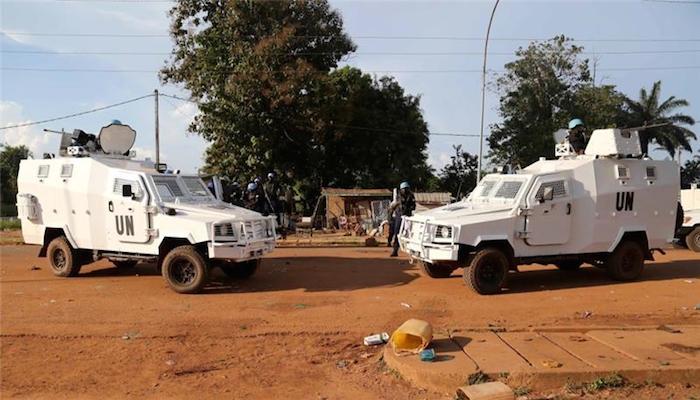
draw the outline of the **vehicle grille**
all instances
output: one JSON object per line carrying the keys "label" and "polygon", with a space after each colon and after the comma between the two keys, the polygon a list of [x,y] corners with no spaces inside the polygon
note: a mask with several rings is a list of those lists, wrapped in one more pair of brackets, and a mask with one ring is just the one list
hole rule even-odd
{"label": "vehicle grille", "polygon": [[214,236],[217,237],[235,238],[235,234],[234,225],[231,223],[224,223],[220,224],[214,224]]}
{"label": "vehicle grille", "polygon": [[410,232],[408,232],[408,236],[410,240],[415,241],[422,241],[421,235],[422,235],[424,228],[425,223],[424,222],[412,221],[411,226]]}
{"label": "vehicle grille", "polygon": [[268,231],[267,227],[268,221],[266,220],[255,220],[253,221],[246,221],[245,224],[246,235],[248,240],[261,239],[267,238],[273,235],[270,228]]}

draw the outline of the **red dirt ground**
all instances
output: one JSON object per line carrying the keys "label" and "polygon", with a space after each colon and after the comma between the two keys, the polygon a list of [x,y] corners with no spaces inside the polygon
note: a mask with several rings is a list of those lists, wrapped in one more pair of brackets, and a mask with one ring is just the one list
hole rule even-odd
{"label": "red dirt ground", "polygon": [[[409,317],[428,319],[437,330],[498,326],[510,329],[565,326],[631,326],[669,324],[700,324],[700,312],[694,309],[700,301],[700,256],[685,250],[674,250],[648,264],[641,281],[632,283],[611,282],[602,271],[591,266],[569,274],[544,266],[527,267],[509,277],[509,290],[500,295],[484,297],[467,291],[457,270],[452,278],[437,280],[425,277],[405,259],[389,259],[387,248],[289,248],[276,250],[252,279],[245,282],[229,281],[216,271],[212,285],[202,295],[179,295],[170,290],[151,266],[141,265],[130,271],[120,271],[105,260],[83,268],[80,277],[67,279],[52,276],[45,259],[36,258],[37,246],[2,246],[0,274],[1,351],[0,370],[2,398],[275,398],[342,399],[443,399],[451,397],[414,388],[381,363],[380,349],[361,346],[363,335],[392,330]],[[647,398],[700,399],[700,388],[680,383],[663,387],[648,385],[587,394],[582,398]],[[529,399],[541,397],[580,398],[581,392],[565,391],[554,394],[528,394]]]}

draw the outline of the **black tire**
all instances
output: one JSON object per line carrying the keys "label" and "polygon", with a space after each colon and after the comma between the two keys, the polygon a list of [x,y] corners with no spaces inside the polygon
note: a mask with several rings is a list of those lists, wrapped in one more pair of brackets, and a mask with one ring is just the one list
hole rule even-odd
{"label": "black tire", "polygon": [[700,252],[700,226],[696,227],[690,232],[685,236],[685,243],[689,249],[695,252]]}
{"label": "black tire", "polygon": [[644,251],[641,245],[637,241],[627,240],[618,245],[606,262],[606,266],[608,273],[613,279],[621,281],[631,281],[637,279],[642,273],[644,265]]}
{"label": "black tire", "polygon": [[449,277],[456,268],[448,265],[443,265],[422,261],[418,261],[419,266],[422,272],[429,277],[438,279],[443,278]]}
{"label": "black tire", "polygon": [[197,252],[195,248],[189,245],[184,245],[175,248],[167,253],[163,260],[162,267],[162,275],[171,288],[178,293],[186,294],[199,293],[208,280],[208,266],[202,256]]}
{"label": "black tire", "polygon": [[509,270],[510,264],[506,255],[500,250],[496,248],[486,248],[477,252],[471,261],[469,265],[464,271],[463,278],[466,284],[475,292],[484,295],[494,294],[499,293],[504,285]]}
{"label": "black tire", "polygon": [[64,236],[60,236],[55,238],[49,243],[46,254],[51,268],[54,275],[64,277],[73,277],[78,275],[81,268],[80,256],[76,250],[75,251]]}
{"label": "black tire", "polygon": [[138,262],[135,260],[109,260],[119,269],[130,269],[134,268],[137,264]]}
{"label": "black tire", "polygon": [[574,271],[579,269],[583,263],[581,260],[562,260],[564,261],[559,261],[555,263],[558,269],[562,270],[563,271]]}
{"label": "black tire", "polygon": [[260,264],[260,259],[251,260],[242,262],[222,262],[219,266],[224,273],[230,278],[235,279],[248,279],[254,275],[258,268]]}

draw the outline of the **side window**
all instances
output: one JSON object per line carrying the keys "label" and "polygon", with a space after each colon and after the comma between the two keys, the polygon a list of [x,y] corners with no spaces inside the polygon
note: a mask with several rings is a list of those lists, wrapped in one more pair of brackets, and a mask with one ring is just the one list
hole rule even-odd
{"label": "side window", "polygon": [[559,181],[555,181],[542,183],[538,189],[537,194],[536,192],[535,199],[544,195],[545,188],[550,187],[552,188],[553,196],[555,198],[561,197],[565,197],[567,194],[565,182],[563,180]]}
{"label": "side window", "polygon": [[132,191],[135,196],[135,200],[140,200],[142,197],[142,191],[138,181],[134,180],[127,179],[121,178],[116,178],[114,181],[113,190],[114,194],[118,196],[122,195],[123,186],[127,185],[131,185]]}
{"label": "side window", "polygon": [[47,164],[43,164],[45,165],[39,165],[37,173],[37,176],[40,178],[44,178],[48,177],[50,166]]}
{"label": "side window", "polygon": [[73,164],[63,164],[61,168],[61,177],[67,178],[72,176],[73,168]]}

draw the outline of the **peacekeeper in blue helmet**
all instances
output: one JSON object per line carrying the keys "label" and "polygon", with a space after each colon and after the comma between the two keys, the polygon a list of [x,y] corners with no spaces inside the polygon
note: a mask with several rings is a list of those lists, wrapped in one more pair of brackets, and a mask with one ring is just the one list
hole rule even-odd
{"label": "peacekeeper in blue helmet", "polygon": [[402,216],[412,216],[416,206],[415,197],[408,182],[405,181],[400,184],[398,199],[391,204],[389,210],[389,216],[393,218],[392,223],[393,229],[390,235],[393,239],[393,250],[390,257],[397,257],[398,255],[399,243],[398,238],[400,231]]}
{"label": "peacekeeper in blue helmet", "polygon": [[576,154],[584,154],[585,148],[587,143],[586,130],[584,123],[581,119],[575,118],[570,121],[568,125],[569,133],[567,138],[571,146]]}

